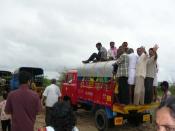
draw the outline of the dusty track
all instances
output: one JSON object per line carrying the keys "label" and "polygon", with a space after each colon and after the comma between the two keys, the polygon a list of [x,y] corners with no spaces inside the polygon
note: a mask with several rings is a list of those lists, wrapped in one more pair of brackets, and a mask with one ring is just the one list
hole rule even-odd
{"label": "dusty track", "polygon": [[[96,126],[95,128],[94,118],[93,114],[92,114],[89,112],[82,110],[78,110],[80,111],[76,112],[77,118],[77,127],[78,127],[80,131],[97,131]],[[144,124],[138,127],[133,127],[129,125],[127,125],[123,127],[118,128],[116,127],[108,130],[111,131],[155,131],[153,124],[145,123],[147,124]],[[44,124],[44,113],[40,114],[42,115],[37,116],[37,118],[35,126],[35,131],[37,131],[38,127],[40,127],[44,126],[45,122]]]}

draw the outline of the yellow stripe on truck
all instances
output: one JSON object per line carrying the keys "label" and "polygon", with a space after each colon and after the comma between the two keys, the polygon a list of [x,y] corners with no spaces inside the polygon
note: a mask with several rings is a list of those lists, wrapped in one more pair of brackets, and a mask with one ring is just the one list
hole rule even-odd
{"label": "yellow stripe on truck", "polygon": [[113,107],[113,112],[117,112],[123,114],[129,114],[129,111],[135,110],[136,111],[139,113],[140,112],[144,112],[145,110],[149,110],[155,108],[159,106],[159,103],[150,103],[152,104],[144,105],[128,105],[114,104]]}

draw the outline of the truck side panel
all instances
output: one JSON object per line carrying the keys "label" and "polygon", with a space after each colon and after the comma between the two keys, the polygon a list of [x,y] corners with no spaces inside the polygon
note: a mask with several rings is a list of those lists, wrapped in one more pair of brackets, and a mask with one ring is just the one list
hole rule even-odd
{"label": "truck side panel", "polygon": [[105,86],[109,86],[107,84],[96,82],[94,85],[94,87],[90,86],[89,87],[86,81],[85,84],[80,86],[78,89],[77,87],[78,91],[78,99],[81,100],[89,101],[95,104],[97,104],[105,106],[110,107],[112,108],[113,100],[113,89],[108,88]]}

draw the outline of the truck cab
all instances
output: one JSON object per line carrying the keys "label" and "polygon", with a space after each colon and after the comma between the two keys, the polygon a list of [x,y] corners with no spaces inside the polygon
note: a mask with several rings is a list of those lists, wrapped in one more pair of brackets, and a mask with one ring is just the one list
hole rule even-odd
{"label": "truck cab", "polygon": [[69,96],[71,99],[72,105],[76,105],[77,103],[77,93],[78,89],[76,88],[78,88],[78,84],[77,71],[75,70],[71,70],[67,72],[66,75],[64,83],[62,85],[62,94],[64,94],[64,96]]}

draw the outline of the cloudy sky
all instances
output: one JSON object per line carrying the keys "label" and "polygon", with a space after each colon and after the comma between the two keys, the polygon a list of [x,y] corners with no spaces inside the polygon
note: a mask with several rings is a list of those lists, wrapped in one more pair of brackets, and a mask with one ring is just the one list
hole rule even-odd
{"label": "cloudy sky", "polygon": [[0,48],[1,46],[0,55],[0,70],[4,69],[13,71],[15,69],[21,66],[32,66],[44,68],[47,76],[51,77],[56,75],[66,67],[75,66],[80,64],[82,60],[86,59],[91,53],[96,51],[95,44],[100,41],[106,48],[109,48],[109,41],[115,41],[117,47],[124,41],[128,41],[130,47],[136,48],[139,46],[144,45],[147,49],[155,44],[159,44],[158,56],[159,68],[159,80],[167,79],[175,82],[175,62],[173,57],[175,57],[175,41],[174,37],[175,33],[175,7],[175,0],[0,0]]}

